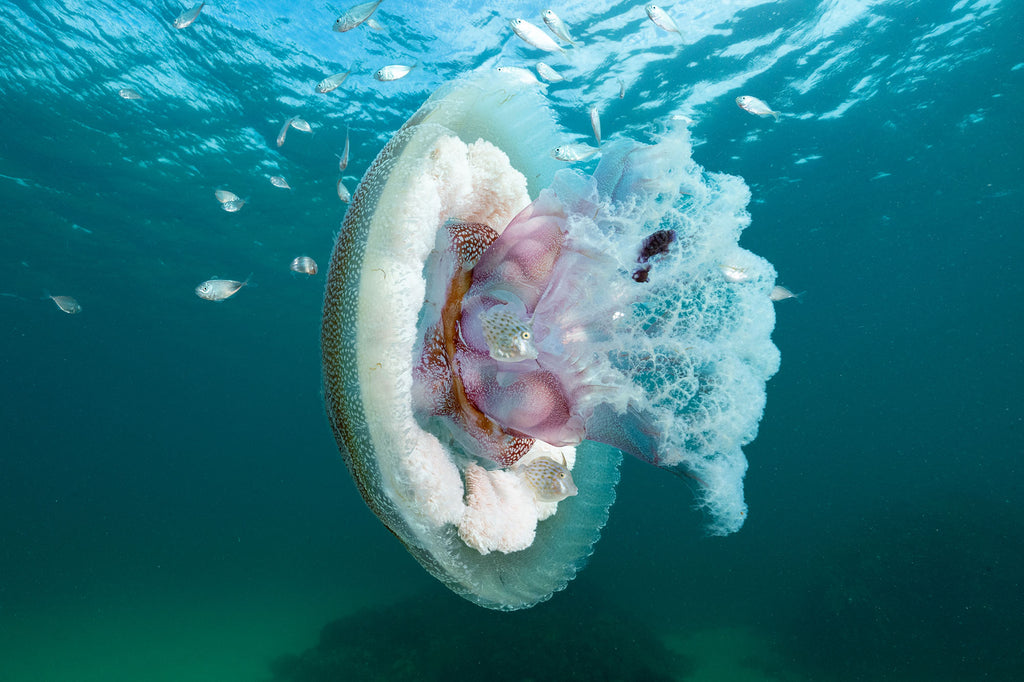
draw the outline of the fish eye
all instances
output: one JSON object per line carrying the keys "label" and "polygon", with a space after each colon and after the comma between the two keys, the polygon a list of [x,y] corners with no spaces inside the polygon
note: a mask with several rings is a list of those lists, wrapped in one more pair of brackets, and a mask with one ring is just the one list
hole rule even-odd
{"label": "fish eye", "polygon": [[529,340],[531,338],[531,334],[529,331],[523,330],[520,335],[521,339],[525,340]]}

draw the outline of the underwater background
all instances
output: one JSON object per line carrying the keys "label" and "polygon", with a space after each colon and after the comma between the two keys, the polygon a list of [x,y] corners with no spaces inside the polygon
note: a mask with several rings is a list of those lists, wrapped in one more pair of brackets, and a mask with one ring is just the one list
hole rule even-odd
{"label": "underwater background", "polygon": [[[844,680],[1015,680],[1024,668],[1024,523],[1021,516],[1024,249],[1021,4],[996,0],[689,1],[666,4],[682,36],[656,28],[640,3],[419,3],[385,0],[374,15],[380,29],[330,30],[345,5],[283,1],[213,3],[186,29],[172,26],[187,5],[13,0],[0,5],[0,576],[0,681],[153,682],[375,679]],[[365,507],[337,451],[321,405],[319,329],[325,266],[346,207],[335,188],[346,128],[351,134],[350,191],[388,138],[438,85],[466,71],[503,65],[533,67],[540,58],[568,77],[546,89],[568,137],[587,139],[589,104],[600,104],[605,137],[650,135],[672,114],[691,117],[695,160],[709,171],[740,175],[752,190],[751,223],[740,244],[775,264],[781,284],[804,295],[778,304],[774,340],[783,355],[756,441],[746,447],[748,522],[733,536],[709,537],[684,480],[627,458],[609,522],[586,569],[552,600],[525,612],[497,614],[466,603],[428,575]],[[519,16],[539,25],[544,8],[553,7],[583,42],[567,56],[543,54],[513,35],[507,21]],[[202,300],[192,290],[211,276],[242,280],[251,272],[254,284],[223,304]],[[783,113],[779,122],[737,108],[738,95],[755,95]],[[418,65],[401,81],[377,82],[374,70],[396,63]],[[247,200],[241,212],[224,212],[213,196],[226,187]],[[282,122],[298,114],[314,126],[274,144]],[[352,68],[348,81],[328,95],[313,92],[317,81]],[[312,278],[287,268],[298,255],[311,255],[322,267]],[[75,297],[83,311],[66,316],[43,292]],[[271,186],[270,175],[285,175],[292,190]]]}

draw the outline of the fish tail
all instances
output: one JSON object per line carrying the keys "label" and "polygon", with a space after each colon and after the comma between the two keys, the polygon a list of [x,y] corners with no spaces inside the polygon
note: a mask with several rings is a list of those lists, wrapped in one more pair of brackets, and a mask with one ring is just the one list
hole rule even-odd
{"label": "fish tail", "polygon": [[250,272],[246,279],[242,283],[243,288],[247,286],[250,287],[255,287],[258,285],[251,281],[254,273]]}
{"label": "fish tail", "polygon": [[781,115],[781,113],[777,111],[772,111],[770,112],[776,122],[780,121]]}

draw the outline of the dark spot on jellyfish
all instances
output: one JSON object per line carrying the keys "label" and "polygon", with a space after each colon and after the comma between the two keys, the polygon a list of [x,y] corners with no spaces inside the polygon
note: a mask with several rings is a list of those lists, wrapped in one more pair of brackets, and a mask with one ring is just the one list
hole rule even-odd
{"label": "dark spot on jellyfish", "polygon": [[646,265],[643,267],[639,268],[632,273],[632,279],[636,282],[640,283],[647,282],[649,278],[649,274],[650,266]]}
{"label": "dark spot on jellyfish", "polygon": [[658,230],[647,237],[642,244],[639,256],[637,260],[640,263],[645,263],[654,256],[668,252],[669,246],[675,239],[676,235],[675,230],[667,229],[669,230]]}

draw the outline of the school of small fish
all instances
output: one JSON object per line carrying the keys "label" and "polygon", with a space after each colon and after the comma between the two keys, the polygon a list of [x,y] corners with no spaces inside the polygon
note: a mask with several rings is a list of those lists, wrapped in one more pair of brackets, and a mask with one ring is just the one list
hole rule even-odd
{"label": "school of small fish", "polygon": [[[506,362],[516,362],[538,357],[529,323],[499,306],[481,317],[484,335],[492,357]],[[540,16],[548,32],[521,17],[509,18],[508,24],[515,36],[531,47],[544,52],[568,56],[565,46],[580,49],[583,44],[553,8],[543,9]],[[577,493],[567,466],[542,456],[520,470],[540,500],[557,500]],[[599,154],[602,141],[600,106],[595,103],[587,108],[596,146],[575,142],[563,144],[551,150],[550,155],[558,160],[571,163],[587,161]],[[343,34],[364,24],[372,31],[383,31],[383,25],[373,16],[384,0],[374,0],[350,6],[334,22],[332,30]],[[497,70],[514,76],[525,83],[541,85],[565,82],[568,77],[543,61],[536,61],[534,72],[521,66],[497,66]],[[205,280],[195,288],[196,296],[206,300],[223,302],[251,284],[251,276],[243,281],[216,279]],[[642,6],[648,18],[658,29],[683,37],[680,27],[666,9],[654,3]],[[754,95],[742,95],[735,98],[737,106],[752,115],[780,120],[782,114]],[[346,128],[344,147],[338,158],[339,177],[336,184],[336,192],[341,202],[350,203],[352,196],[342,176],[349,164],[350,136]],[[358,65],[325,77],[313,86],[316,93],[327,94],[339,89],[357,69]],[[371,74],[376,81],[387,82],[404,78],[420,65],[390,64],[378,69]],[[276,139],[276,147],[283,148],[290,128],[312,134],[313,126],[297,114],[283,120]],[[239,212],[248,202],[230,190],[219,188],[213,192],[224,212]],[[185,29],[196,23],[206,4],[200,2],[179,14],[172,22],[174,29]],[[718,267],[725,282],[741,285],[751,279],[742,267],[722,262]],[[48,292],[45,296],[66,314],[78,314],[83,309],[72,296],[51,296]],[[316,262],[308,256],[299,256],[290,263],[293,272],[311,276],[319,271]],[[771,290],[769,297],[774,303],[803,296],[778,285]],[[142,100],[144,95],[132,87],[123,87],[116,91],[123,100]],[[268,180],[275,187],[291,190],[291,186],[283,175],[271,175]],[[617,77],[618,99],[626,98],[626,82]],[[688,125],[694,122],[688,116],[672,116]]]}

